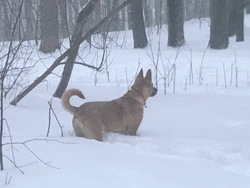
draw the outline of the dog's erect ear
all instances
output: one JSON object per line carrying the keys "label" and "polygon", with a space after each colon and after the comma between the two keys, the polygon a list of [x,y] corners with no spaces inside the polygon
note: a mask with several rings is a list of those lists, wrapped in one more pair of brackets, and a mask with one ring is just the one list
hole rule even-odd
{"label": "dog's erect ear", "polygon": [[152,73],[151,69],[149,69],[146,74],[145,78],[150,81],[152,81]]}
{"label": "dog's erect ear", "polygon": [[139,79],[143,78],[143,69],[141,69],[136,78],[136,80]]}

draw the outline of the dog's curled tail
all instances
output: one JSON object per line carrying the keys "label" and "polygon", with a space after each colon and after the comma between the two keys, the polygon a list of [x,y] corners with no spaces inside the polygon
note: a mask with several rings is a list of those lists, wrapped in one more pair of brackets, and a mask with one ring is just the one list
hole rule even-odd
{"label": "dog's curled tail", "polygon": [[66,110],[72,114],[74,115],[78,115],[77,111],[78,109],[78,107],[76,107],[70,104],[70,98],[75,95],[83,99],[85,99],[85,98],[81,91],[77,89],[70,89],[66,90],[63,94],[61,98],[62,105],[64,108]]}

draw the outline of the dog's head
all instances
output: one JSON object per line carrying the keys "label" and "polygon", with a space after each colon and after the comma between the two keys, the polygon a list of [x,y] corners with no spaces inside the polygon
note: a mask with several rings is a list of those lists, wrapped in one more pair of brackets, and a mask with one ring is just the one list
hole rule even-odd
{"label": "dog's head", "polygon": [[145,77],[143,75],[143,70],[141,69],[135,80],[135,82],[133,86],[132,85],[132,90],[134,90],[140,93],[140,95],[142,95],[145,101],[148,97],[152,96],[155,96],[157,92],[157,89],[153,86],[152,79],[152,73],[151,69],[148,70]]}

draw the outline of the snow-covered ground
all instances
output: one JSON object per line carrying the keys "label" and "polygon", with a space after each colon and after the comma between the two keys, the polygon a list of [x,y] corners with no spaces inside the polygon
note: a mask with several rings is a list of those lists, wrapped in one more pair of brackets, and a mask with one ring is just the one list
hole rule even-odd
{"label": "snow-covered ground", "polygon": [[[59,99],[53,99],[53,108],[60,122],[63,126],[64,136],[62,138],[56,119],[52,116],[50,136],[46,137],[49,119],[49,108],[48,101],[50,101],[59,81],[59,76],[63,67],[56,68],[55,72],[36,88],[15,107],[8,105],[9,99],[5,101],[6,108],[5,112],[13,142],[28,142],[24,144],[15,144],[11,150],[11,144],[4,145],[4,155],[12,159],[13,150],[16,164],[24,173],[24,175],[4,157],[4,171],[0,172],[0,187],[19,188],[41,188],[98,187],[150,188],[154,187],[161,188],[247,188],[250,184],[250,79],[248,75],[250,70],[249,60],[250,56],[250,17],[246,17],[245,27],[245,42],[236,43],[234,38],[230,38],[230,45],[228,49],[216,51],[207,48],[209,36],[209,25],[208,20],[203,20],[200,29],[198,20],[192,20],[185,23],[185,31],[186,45],[179,50],[167,47],[167,39],[166,28],[162,28],[160,43],[160,56],[158,76],[158,94],[154,97],[149,99],[145,108],[144,118],[139,129],[137,137],[125,136],[117,134],[105,134],[104,143],[75,137],[72,128],[71,122],[72,116],[63,110]],[[108,47],[108,68],[101,73],[79,66],[75,66],[69,88],[75,87],[82,90],[87,99],[83,101],[77,98],[73,98],[72,103],[79,105],[84,102],[98,100],[109,100],[119,97],[124,94],[131,83],[139,67],[145,70],[151,68],[156,73],[152,60],[157,58],[159,40],[154,29],[148,29],[148,35],[151,45],[145,49],[133,49],[131,33],[127,31],[124,38],[121,32],[118,37],[123,49],[113,44]],[[42,57],[43,63],[38,63],[25,80],[25,84],[29,83],[43,72],[61,52],[56,52],[49,56],[34,52],[32,59],[33,63]],[[165,70],[170,70],[175,61],[176,68],[175,95],[173,80],[170,84],[165,95],[162,76]],[[97,52],[86,49],[82,55],[86,63],[90,62],[94,64],[99,62],[92,59],[98,55],[101,58],[101,51]],[[10,143],[9,132],[5,126],[4,135],[4,143]],[[193,71],[193,84],[190,84],[190,63]],[[109,72],[109,83],[107,71]]]}

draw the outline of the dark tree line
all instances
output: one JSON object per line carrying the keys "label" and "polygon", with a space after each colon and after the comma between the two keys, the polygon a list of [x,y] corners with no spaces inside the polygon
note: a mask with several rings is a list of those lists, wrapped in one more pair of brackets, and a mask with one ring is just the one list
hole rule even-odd
{"label": "dark tree line", "polygon": [[[33,88],[59,65],[64,65],[64,69],[61,80],[54,96],[60,98],[68,84],[75,61],[78,54],[78,50],[81,43],[87,40],[91,44],[91,36],[99,33],[102,35],[108,31],[131,28],[133,33],[135,48],[142,48],[146,47],[148,43],[145,26],[152,26],[156,25],[160,28],[161,24],[168,23],[168,45],[174,47],[179,47],[185,44],[184,29],[184,22],[186,15],[191,13],[186,9],[191,9],[189,5],[193,3],[198,11],[194,15],[199,18],[206,15],[205,6],[208,1],[202,0],[154,0],[150,1],[142,0],[73,0],[69,1],[65,0],[44,0],[39,3],[35,0],[31,0],[29,4],[26,4],[25,8],[31,7],[40,13],[38,14],[40,27],[40,50],[47,53],[60,48],[60,38],[67,37],[70,42],[70,48],[56,60],[48,70],[36,80],[32,87],[28,88],[25,92],[20,94],[12,103],[15,104]],[[243,21],[244,17],[243,10],[247,3],[245,0],[210,0],[210,6],[206,8],[210,10],[211,22],[211,27],[209,44],[211,48],[217,49],[226,48],[228,45],[228,38],[230,34],[236,34],[238,42],[244,39],[243,30]],[[29,32],[38,30],[36,25],[29,23],[23,24],[20,18],[19,28],[19,32],[23,26],[33,25],[33,29]],[[7,16],[5,20],[9,24],[10,13],[3,11],[2,14]],[[81,62],[82,65],[100,70],[102,65],[95,67]],[[26,11],[35,21],[37,16],[32,12]],[[159,12],[153,14],[153,11],[150,11],[150,7]],[[24,37],[20,31],[19,33],[19,38]],[[0,6],[6,6],[2,0]],[[67,61],[62,62],[63,58]],[[124,4],[121,8],[119,7]]]}
{"label": "dark tree line", "polygon": [[[24,2],[20,19],[18,26],[18,33],[14,36],[15,40],[35,40],[37,44],[41,41],[40,46],[40,50],[45,53],[53,51],[60,48],[60,45],[63,38],[67,38],[72,36],[74,27],[78,14],[83,6],[89,1],[85,0],[50,0],[52,1],[30,0]],[[129,7],[124,9],[114,16],[110,25],[109,31],[114,31],[127,30],[129,25],[134,33],[135,45],[134,43],[135,48],[139,48],[147,46],[146,34],[144,34],[145,26],[148,27],[157,25],[158,28],[167,23],[169,19],[169,10],[173,10],[174,8],[169,9],[168,6],[167,0],[134,0]],[[11,40],[10,35],[14,20],[20,0],[0,0],[0,27],[0,41],[7,41]],[[207,6],[206,0],[187,0],[183,1],[179,1],[183,4],[179,9],[185,18],[182,19],[199,18],[207,15],[205,7]],[[118,3],[120,3],[124,0],[99,0],[99,5],[92,11],[94,12],[89,19],[91,20],[85,26],[85,28],[91,28],[91,24],[97,23],[100,18],[107,14]]]}
{"label": "dark tree line", "polygon": [[[109,31],[114,31],[125,30],[129,27],[133,32],[135,48],[142,48],[147,46],[147,38],[144,26],[148,27],[156,25],[158,29],[164,24],[168,24],[168,45],[175,47],[185,44],[185,40],[183,26],[185,20],[195,18],[208,17],[210,11],[211,23],[211,27],[209,45],[212,48],[217,49],[226,48],[228,45],[228,36],[236,35],[236,41],[244,41],[244,29],[243,25],[244,17],[244,10],[246,6],[246,12],[250,12],[249,7],[250,0],[177,0],[173,1],[169,0],[134,0],[128,8],[124,9],[112,18],[112,23],[110,24]],[[77,16],[81,9],[88,1],[86,0],[42,0],[30,0],[24,2],[21,15],[16,34],[14,37],[15,40],[33,40],[40,41],[40,50],[45,53],[52,52],[57,49],[60,49],[61,40],[72,36],[74,26],[76,22]],[[0,0],[0,34],[0,41],[7,41],[12,40],[10,34],[13,27],[13,22],[21,0]],[[85,28],[91,28],[91,24],[97,23],[99,19],[112,10],[117,3],[120,3],[124,0],[99,0],[98,7],[95,8],[89,22],[85,24]]]}

